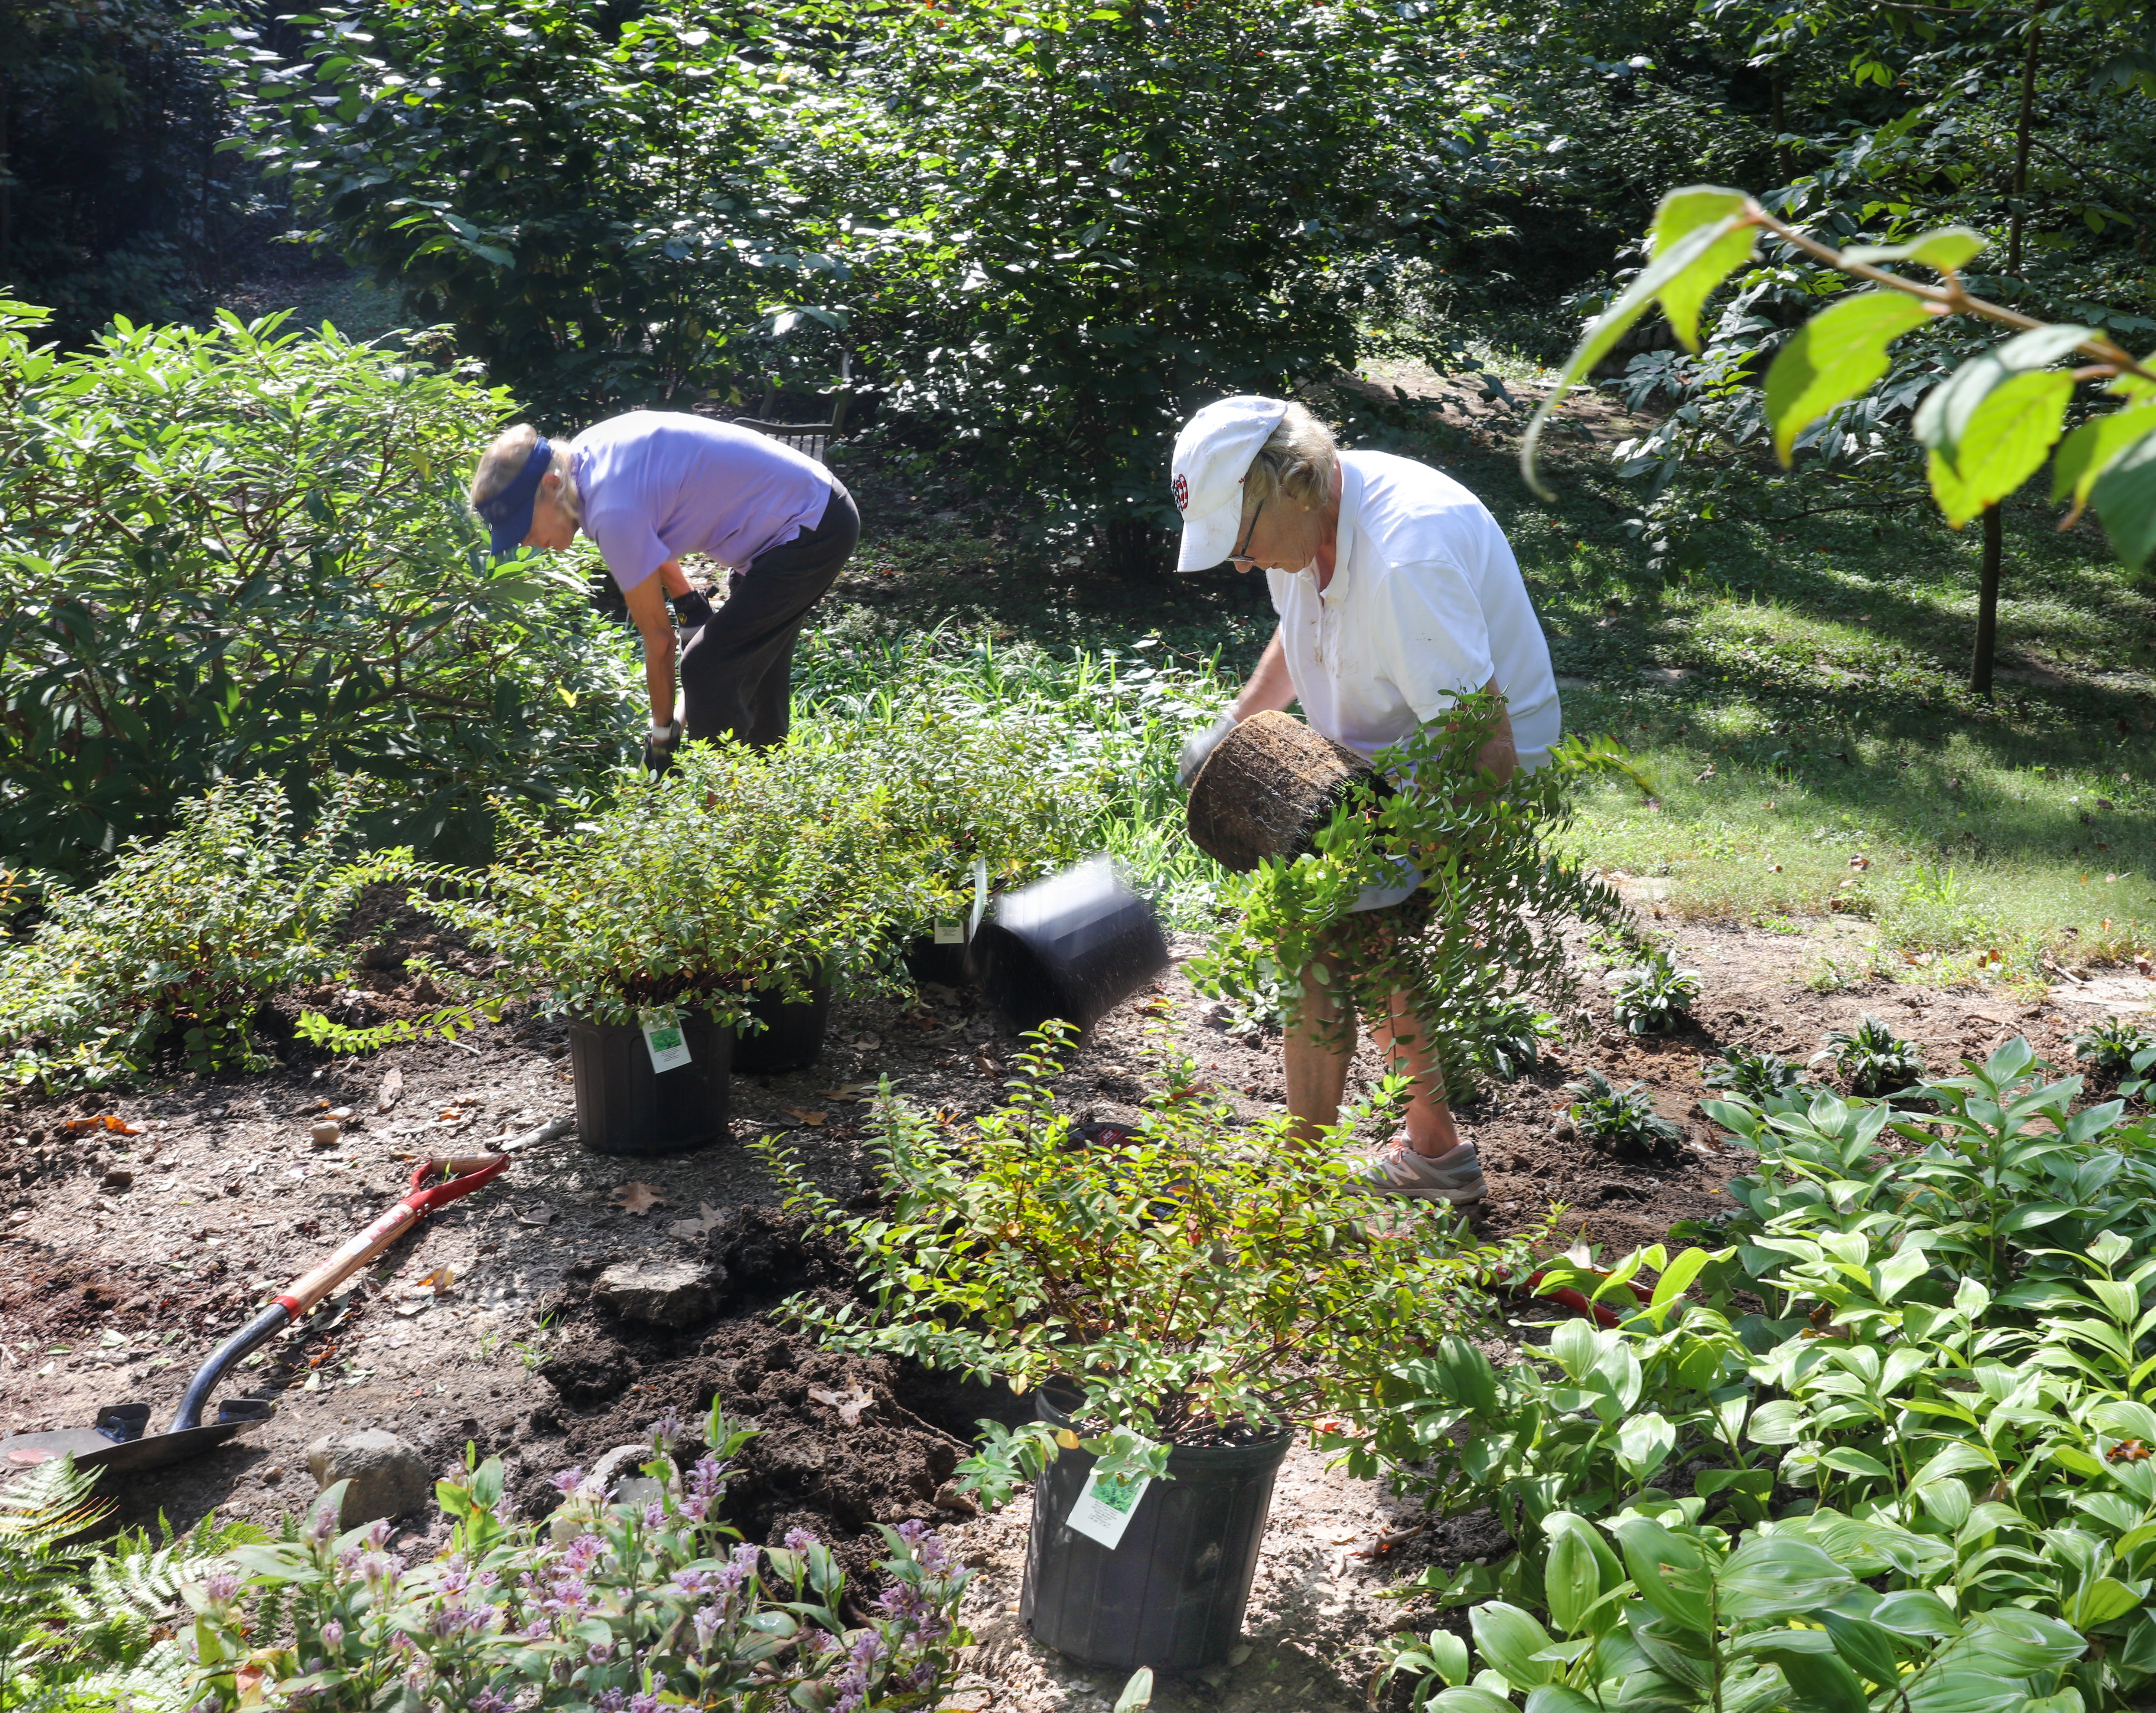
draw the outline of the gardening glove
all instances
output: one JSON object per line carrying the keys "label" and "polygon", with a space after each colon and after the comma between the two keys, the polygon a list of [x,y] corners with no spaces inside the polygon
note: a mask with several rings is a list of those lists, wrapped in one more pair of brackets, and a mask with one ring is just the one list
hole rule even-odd
{"label": "gardening glove", "polygon": [[1221,714],[1207,730],[1188,739],[1182,747],[1178,760],[1178,784],[1187,789],[1214,751],[1238,723],[1233,710]]}
{"label": "gardening glove", "polygon": [[673,598],[673,608],[683,629],[697,628],[708,622],[713,615],[713,609],[708,598],[704,593],[692,588],[685,595]]}
{"label": "gardening glove", "polygon": [[683,735],[682,722],[677,718],[665,727],[654,726],[649,731],[644,743],[642,762],[645,770],[655,777],[663,775],[670,770],[674,763],[675,751]]}

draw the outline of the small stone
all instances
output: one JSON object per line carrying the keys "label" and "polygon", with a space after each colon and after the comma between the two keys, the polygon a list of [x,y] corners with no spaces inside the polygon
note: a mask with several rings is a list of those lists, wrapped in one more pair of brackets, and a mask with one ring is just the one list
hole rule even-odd
{"label": "small stone", "polygon": [[132,1171],[116,1166],[107,1167],[101,1179],[102,1187],[108,1189],[124,1190],[131,1187],[134,1179]]}
{"label": "small stone", "polygon": [[426,1461],[409,1443],[395,1434],[379,1429],[365,1429],[319,1439],[307,1448],[307,1464],[316,1480],[318,1494],[340,1481],[348,1481],[341,1505],[341,1524],[346,1529],[370,1521],[424,1510],[432,1499],[434,1485]]}
{"label": "small stone", "polygon": [[335,1122],[326,1121],[314,1125],[309,1132],[313,1146],[317,1148],[328,1148],[336,1146],[341,1139],[341,1133],[340,1126]]}
{"label": "small stone", "polygon": [[264,1485],[275,1485],[280,1482],[283,1478],[285,1472],[281,1465],[273,1464],[263,1471],[261,1478]]}
{"label": "small stone", "polygon": [[1227,1657],[1227,1664],[1232,1667],[1240,1666],[1250,1658],[1253,1650],[1250,1644],[1240,1644],[1232,1649]]}
{"label": "small stone", "polygon": [[1214,1690],[1224,1688],[1231,1676],[1230,1668],[1224,1664],[1218,1664],[1201,1669],[1194,1675]]}
{"label": "small stone", "polygon": [[341,1124],[351,1119],[353,1115],[353,1109],[348,1106],[337,1106],[330,1110],[328,1116]]}
{"label": "small stone", "polygon": [[716,1311],[724,1295],[726,1276],[723,1267],[690,1261],[644,1260],[615,1264],[601,1273],[592,1289],[594,1300],[625,1318],[655,1325],[686,1326],[710,1319]]}

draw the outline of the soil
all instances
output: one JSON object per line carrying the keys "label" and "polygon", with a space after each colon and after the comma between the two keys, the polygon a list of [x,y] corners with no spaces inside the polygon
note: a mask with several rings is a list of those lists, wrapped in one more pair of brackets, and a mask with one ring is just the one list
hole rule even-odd
{"label": "soil", "polygon": [[[752,1540],[811,1527],[865,1571],[878,1544],[869,1526],[919,1517],[940,1526],[978,1571],[967,1618],[980,1638],[967,1706],[1033,1712],[1108,1706],[1119,1686],[1034,1647],[1016,1626],[1028,1501],[978,1516],[945,1485],[976,1418],[1022,1411],[1023,1402],[894,1363],[823,1352],[772,1321],[771,1307],[792,1291],[848,1290],[844,1262],[778,1214],[775,1187],[746,1141],[779,1135],[827,1192],[844,1203],[865,1188],[861,1088],[887,1074],[907,1098],[965,1117],[999,1099],[1014,1041],[970,994],[931,985],[916,1003],[839,1003],[822,1061],[802,1074],[736,1081],[734,1141],[695,1155],[634,1162],[585,1152],[571,1136],[525,1146],[504,1177],[428,1222],[223,1389],[275,1397],[276,1416],[212,1454],[159,1473],[106,1480],[121,1522],[241,1516],[270,1523],[311,1495],[305,1446],[341,1427],[382,1426],[406,1435],[446,1469],[470,1442],[506,1459],[512,1494],[534,1516],[553,1502],[549,1475],[638,1440],[669,1409],[696,1424],[711,1400],[757,1427],[728,1516]],[[281,1070],[245,1079],[177,1075],[124,1096],[14,1101],[0,1123],[0,1432],[87,1424],[104,1403],[141,1399],[162,1428],[193,1369],[254,1308],[403,1192],[413,1167],[431,1153],[470,1153],[574,1111],[562,1028],[514,1019],[452,1044],[434,1039],[336,1062],[287,1044]],[[1633,1041],[1617,1031],[1590,980],[1591,1023],[1533,1075],[1460,1110],[1491,1183],[1484,1231],[1526,1230],[1561,1203],[1563,1229],[1613,1255],[1730,1205],[1723,1185],[1743,1166],[1700,1114],[1702,1063],[1726,1043],[1772,1049],[1798,1062],[1868,1010],[1922,1045],[1937,1070],[2023,1033],[2055,1064],[2071,1069],[2067,1037],[2093,1018],[2150,999],[2146,982],[2112,972],[2032,997],[1882,982],[1816,993],[1803,984],[1840,926],[1797,935],[1690,924],[1671,932],[1673,952],[1703,973],[1695,1022],[1668,1039]],[[1354,1555],[1419,1519],[1376,1484],[1348,1480],[1299,1445],[1283,1468],[1237,1663],[1161,1689],[1159,1707],[1358,1709],[1383,1633],[1435,1615],[1380,1597],[1422,1566],[1502,1553],[1506,1541],[1486,1516],[1424,1528],[1381,1557]],[[1133,1119],[1146,1089],[1145,1031],[1160,1018],[1243,1115],[1280,1110],[1278,1039],[1231,1035],[1178,967],[1101,1023],[1058,1086],[1066,1110],[1106,1124]],[[1563,1084],[1589,1066],[1643,1088],[1687,1138],[1674,1162],[1614,1160],[1558,1130]],[[591,1280],[608,1264],[642,1258],[703,1259],[724,1268],[727,1290],[711,1320],[680,1329],[624,1326],[591,1300]],[[378,911],[395,955],[370,958],[362,1004],[376,1017],[425,1008],[400,962],[424,926]],[[333,1146],[316,1146],[310,1129],[336,1108],[352,1109]],[[112,1114],[137,1133],[65,1126]],[[1379,1066],[1366,1046],[1352,1087],[1367,1088]],[[1178,962],[1200,942],[1173,936]]]}

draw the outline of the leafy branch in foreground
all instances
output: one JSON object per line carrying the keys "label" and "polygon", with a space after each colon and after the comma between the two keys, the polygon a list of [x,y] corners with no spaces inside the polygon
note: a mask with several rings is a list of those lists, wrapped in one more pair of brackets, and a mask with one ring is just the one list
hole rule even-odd
{"label": "leafy branch in foreground", "polygon": [[[1969,294],[1959,274],[1986,246],[1983,234],[1966,227],[1939,228],[1901,244],[1835,249],[1774,217],[1743,191],[1697,185],[1666,192],[1653,217],[1648,264],[1587,331],[1528,426],[1521,449],[1522,474],[1537,494],[1551,497],[1536,468],[1542,428],[1563,399],[1649,309],[1658,306],[1686,350],[1698,353],[1700,311],[1715,290],[1754,257],[1759,233],[1768,232],[1821,264],[1879,289],[1838,296],[1781,346],[1765,378],[1764,403],[1776,452],[1785,468],[1804,428],[1866,392],[1888,372],[1887,347],[1900,336],[1936,319],[1964,315],[2014,331],[2014,336],[1973,356],[1924,397],[1911,428],[1927,451],[1930,488],[1950,525],[1958,529],[2012,495],[2041,468],[2056,444],[2051,500],[2071,504],[2063,528],[2093,504],[2121,559],[2138,568],[2156,547],[2156,370],[2094,327],[2046,322]],[[2123,405],[2066,433],[2066,414],[2077,382],[2097,379]],[[1888,265],[1913,264],[1938,275],[1934,285],[1891,271]],[[2074,357],[2082,361],[2070,371],[2053,367]]]}

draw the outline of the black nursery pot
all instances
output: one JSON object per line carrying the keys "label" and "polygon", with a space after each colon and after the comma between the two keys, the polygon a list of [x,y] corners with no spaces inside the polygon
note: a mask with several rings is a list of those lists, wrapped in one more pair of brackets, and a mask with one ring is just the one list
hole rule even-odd
{"label": "black nursery pot", "polygon": [[916,936],[907,941],[902,956],[906,968],[917,984],[932,982],[958,990],[971,985],[968,969],[968,942],[938,943],[932,934]]}
{"label": "black nursery pot", "polygon": [[[1063,1450],[1035,1482],[1020,1619],[1035,1640],[1089,1666],[1127,1671],[1142,1665],[1163,1672],[1193,1672],[1224,1660],[1237,1642],[1264,1533],[1276,1475],[1293,1439],[1286,1433],[1242,1447],[1174,1449],[1168,1463],[1173,1479],[1149,1484],[1113,1551],[1065,1523],[1096,1461],[1089,1453]],[[1044,1392],[1037,1396],[1036,1413],[1060,1428],[1071,1423]]]}
{"label": "black nursery pot", "polygon": [[1002,897],[991,919],[983,922],[969,946],[968,970],[992,1004],[1020,1032],[1039,1028],[1049,1018],[1061,1018],[1085,1031],[1167,967],[1171,959],[1161,928],[1148,903],[1123,885],[1103,854]]}
{"label": "black nursery pot", "polygon": [[749,994],[746,1009],[766,1027],[740,1031],[733,1043],[732,1069],[737,1074],[777,1075],[808,1068],[821,1054],[827,1034],[834,989],[829,965],[819,966],[808,1000],[786,1003],[775,992],[758,990]]}
{"label": "black nursery pot", "polygon": [[665,1073],[654,1072],[643,1032],[637,1027],[571,1019],[569,1041],[579,1141],[588,1150],[608,1155],[647,1157],[690,1151],[728,1139],[733,1033],[701,1013],[684,1016],[680,1023],[691,1062]]}

